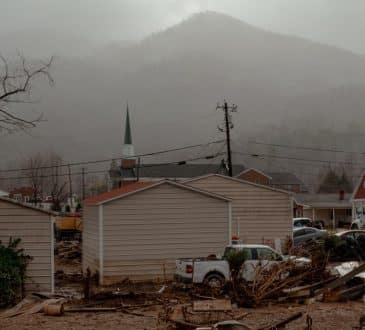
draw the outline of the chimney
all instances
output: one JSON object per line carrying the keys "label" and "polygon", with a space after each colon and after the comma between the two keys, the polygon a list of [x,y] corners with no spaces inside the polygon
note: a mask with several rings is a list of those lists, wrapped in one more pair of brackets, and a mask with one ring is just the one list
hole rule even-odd
{"label": "chimney", "polygon": [[340,201],[344,200],[345,194],[344,190],[340,190],[339,193],[339,200],[342,200]]}

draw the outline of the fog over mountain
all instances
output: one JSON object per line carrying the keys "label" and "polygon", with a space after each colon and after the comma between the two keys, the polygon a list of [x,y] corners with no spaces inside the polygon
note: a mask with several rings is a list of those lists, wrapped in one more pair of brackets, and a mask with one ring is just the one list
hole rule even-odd
{"label": "fog over mountain", "polygon": [[[81,160],[117,156],[121,151],[125,110],[128,101],[130,107],[134,142],[137,153],[201,142],[223,137],[216,129],[223,116],[215,110],[216,102],[226,99],[239,105],[239,112],[234,115],[236,148],[242,150],[249,139],[265,140],[276,137],[279,141],[294,142],[295,130],[307,130],[309,144],[326,129],[344,133],[362,131],[357,123],[364,121],[365,57],[332,46],[324,45],[301,38],[277,34],[259,29],[229,16],[212,12],[207,12],[194,15],[179,24],[137,42],[115,43],[95,50],[87,56],[78,57],[57,56],[52,70],[56,85],[50,89],[46,84],[37,86],[35,95],[40,96],[41,102],[30,105],[33,114],[43,112],[47,120],[30,133],[32,137],[22,134],[1,137],[2,163],[39,149],[53,149],[59,151],[69,160]],[[272,133],[275,127],[286,127],[279,136]],[[354,142],[351,147],[362,148]]]}

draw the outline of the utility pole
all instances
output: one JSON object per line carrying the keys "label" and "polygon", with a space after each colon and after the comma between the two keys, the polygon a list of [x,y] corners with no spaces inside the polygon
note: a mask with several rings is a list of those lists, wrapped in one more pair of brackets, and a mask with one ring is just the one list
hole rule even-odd
{"label": "utility pole", "polygon": [[219,110],[223,110],[224,114],[225,128],[218,127],[219,130],[226,133],[226,134],[227,156],[229,176],[231,177],[233,176],[232,159],[231,144],[230,131],[233,127],[233,124],[231,118],[231,114],[229,113],[236,112],[237,110],[237,105],[233,104],[229,106],[225,99],[223,105],[220,105],[218,102],[216,109]]}
{"label": "utility pole", "polygon": [[85,169],[83,166],[82,171],[82,200],[85,200]]}
{"label": "utility pole", "polygon": [[71,168],[69,164],[68,165],[68,171],[69,187],[69,192],[70,202],[71,206],[70,204],[71,210],[73,206],[73,198],[72,185],[72,181]]}

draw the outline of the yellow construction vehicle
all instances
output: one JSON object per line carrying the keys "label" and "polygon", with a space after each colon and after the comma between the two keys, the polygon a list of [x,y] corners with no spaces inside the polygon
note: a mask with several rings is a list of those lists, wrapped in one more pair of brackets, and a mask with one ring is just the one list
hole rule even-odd
{"label": "yellow construction vehicle", "polygon": [[56,217],[55,224],[55,232],[56,240],[74,239],[79,240],[81,239],[82,225],[82,220],[80,215],[78,214],[70,214],[68,215],[60,216]]}

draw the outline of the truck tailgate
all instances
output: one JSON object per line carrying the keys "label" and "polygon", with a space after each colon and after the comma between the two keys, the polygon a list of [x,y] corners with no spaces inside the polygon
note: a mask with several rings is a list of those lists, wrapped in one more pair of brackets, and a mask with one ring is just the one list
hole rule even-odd
{"label": "truck tailgate", "polygon": [[193,275],[191,271],[191,273],[187,273],[187,267],[188,265],[192,267],[193,265],[193,259],[189,258],[182,258],[176,260],[175,271],[175,275],[180,278],[183,279],[192,279]]}

